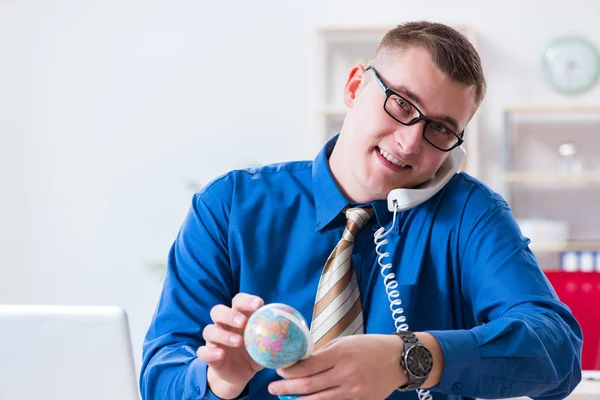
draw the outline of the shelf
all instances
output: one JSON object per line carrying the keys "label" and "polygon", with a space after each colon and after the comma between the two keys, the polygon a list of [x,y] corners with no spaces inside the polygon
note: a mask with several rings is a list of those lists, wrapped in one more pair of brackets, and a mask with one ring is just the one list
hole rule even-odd
{"label": "shelf", "polygon": [[513,114],[579,114],[600,114],[600,106],[587,106],[567,107],[549,106],[545,107],[541,106],[533,107],[523,106],[521,107],[517,106],[512,107],[508,107],[504,109],[505,112]]}
{"label": "shelf", "polygon": [[[386,25],[362,25],[364,24],[348,25],[341,24],[339,25],[334,25],[318,26],[317,31],[322,34],[352,34],[385,33],[391,29],[395,28],[398,24]],[[472,41],[474,40],[471,26],[466,25],[454,24],[451,26],[465,35]]]}
{"label": "shelf", "polygon": [[354,35],[375,34],[379,34],[382,36],[389,30],[395,26],[373,25],[330,25],[328,26],[322,26],[317,28],[317,32],[321,34],[331,34]]}
{"label": "shelf", "polygon": [[537,246],[532,243],[530,247],[533,252],[546,253],[553,253],[571,250],[575,251],[580,250],[600,250],[600,241],[573,241],[568,243],[564,246],[557,245],[555,246]]}
{"label": "shelf", "polygon": [[578,123],[579,124],[583,123],[596,124],[600,121],[600,107],[592,106],[583,106],[581,107],[513,107],[504,109],[505,118],[507,123],[518,124],[539,124],[543,125],[559,123],[564,124]]}
{"label": "shelf", "polygon": [[521,172],[513,171],[504,173],[504,178],[506,182],[554,182],[558,183],[567,182],[600,182],[600,172],[591,172],[574,174],[560,173],[550,173],[528,172]]}

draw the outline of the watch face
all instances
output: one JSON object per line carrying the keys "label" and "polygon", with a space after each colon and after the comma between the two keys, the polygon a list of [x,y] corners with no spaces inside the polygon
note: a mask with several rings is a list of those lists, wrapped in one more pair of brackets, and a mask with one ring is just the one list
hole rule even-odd
{"label": "watch face", "polygon": [[406,354],[405,358],[405,362],[406,368],[412,375],[418,378],[423,378],[427,377],[430,372],[432,368],[432,356],[430,352],[426,347],[421,345],[411,347]]}
{"label": "watch face", "polygon": [[592,44],[580,38],[574,37],[565,37],[557,40],[550,44],[544,53],[542,60],[542,65],[545,78],[548,83],[555,89],[564,93],[579,93],[591,87],[597,81],[600,70],[600,56],[598,52]]}

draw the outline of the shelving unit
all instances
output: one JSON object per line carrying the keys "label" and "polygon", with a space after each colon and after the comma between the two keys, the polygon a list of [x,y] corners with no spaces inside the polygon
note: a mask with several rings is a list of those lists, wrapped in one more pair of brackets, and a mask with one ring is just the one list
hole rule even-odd
{"label": "shelving unit", "polygon": [[[545,269],[559,269],[564,267],[563,261],[566,253],[580,257],[582,253],[589,259],[594,259],[596,264],[600,264],[600,214],[597,209],[600,196],[600,113],[600,107],[563,108],[557,107],[515,107],[506,109],[504,114],[505,126],[504,164],[503,168],[504,188],[503,193],[526,236],[530,236],[532,249]],[[557,229],[555,234],[543,228],[545,223],[550,227],[567,226],[564,230]],[[534,226],[538,222],[539,228],[525,232],[524,225]],[[594,269],[600,272],[600,265],[595,265]]]}
{"label": "shelving unit", "polygon": [[[314,120],[311,138],[311,149],[313,153],[318,152],[325,142],[339,132],[346,112],[346,107],[343,101],[343,93],[345,82],[352,67],[357,64],[365,65],[382,38],[394,26],[324,26],[316,30],[316,45],[317,49],[316,64],[316,86],[314,102]],[[478,114],[476,113],[466,129],[464,145],[467,151],[467,158],[463,166],[464,170],[474,176],[479,177],[478,142]],[[477,47],[475,36],[470,28],[466,26],[453,26],[462,33]]]}
{"label": "shelving unit", "polygon": [[504,174],[505,181],[511,183],[525,183],[548,182],[552,183],[579,182],[600,182],[600,172],[584,172],[576,174],[556,173],[532,172],[521,172],[511,171]]}
{"label": "shelving unit", "polygon": [[538,246],[534,245],[530,247],[534,252],[539,253],[559,253],[565,251],[592,250],[593,251],[600,250],[600,241],[591,241],[587,242],[579,241],[571,241],[562,246],[550,246],[552,245],[544,246]]}
{"label": "shelving unit", "polygon": [[[597,323],[598,309],[596,300],[600,291],[600,214],[598,210],[600,192],[600,107],[561,108],[557,107],[519,107],[505,110],[504,179],[504,194],[524,234],[531,239],[531,248],[560,299],[570,308],[580,324],[585,338],[582,356],[583,369],[600,369],[600,358]],[[598,398],[599,385],[586,387],[585,383],[575,390],[580,398]]]}

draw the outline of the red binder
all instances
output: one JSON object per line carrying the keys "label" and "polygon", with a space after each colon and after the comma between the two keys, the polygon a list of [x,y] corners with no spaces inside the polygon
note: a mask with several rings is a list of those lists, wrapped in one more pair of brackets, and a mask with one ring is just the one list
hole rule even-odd
{"label": "red binder", "polygon": [[553,271],[545,271],[545,273],[558,295],[561,301],[569,307],[582,328],[583,334],[583,343],[582,366],[582,370],[600,370],[600,273],[596,272],[575,272]]}

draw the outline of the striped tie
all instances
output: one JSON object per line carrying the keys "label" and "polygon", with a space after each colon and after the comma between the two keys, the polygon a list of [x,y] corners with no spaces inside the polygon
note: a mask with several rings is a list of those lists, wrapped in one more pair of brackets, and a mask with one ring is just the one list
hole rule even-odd
{"label": "striped tie", "polygon": [[311,333],[315,351],[337,337],[356,334],[362,334],[364,331],[362,310],[356,274],[352,262],[352,254],[355,237],[372,216],[374,211],[370,208],[350,208],[345,211],[347,222],[341,239],[332,252],[324,266],[320,280],[315,302],[311,327]]}

